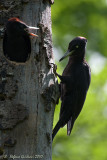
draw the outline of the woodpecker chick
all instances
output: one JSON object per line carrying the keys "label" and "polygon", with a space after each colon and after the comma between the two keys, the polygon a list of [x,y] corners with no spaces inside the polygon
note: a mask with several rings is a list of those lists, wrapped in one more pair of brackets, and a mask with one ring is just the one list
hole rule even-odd
{"label": "woodpecker chick", "polygon": [[27,25],[23,22],[21,21],[17,18],[10,18],[7,23],[5,29],[5,31],[3,41],[3,50],[4,54],[9,60],[17,62],[26,62],[31,52],[31,45],[30,36],[38,36],[34,34],[29,32],[29,30],[34,29],[39,29],[36,27],[32,27]]}
{"label": "woodpecker chick", "polygon": [[67,65],[64,70],[62,76],[57,73],[56,72],[54,67],[54,71],[57,77],[59,77],[61,81],[60,86],[61,104],[60,115],[59,120],[53,130],[52,139],[53,139],[61,127],[64,127],[67,123],[67,135],[70,135],[71,132],[75,121],[79,115],[81,111],[85,101],[87,92],[90,84],[91,76],[90,68],[85,59],[85,50],[87,41],[86,38],[82,37],[76,37],[69,43],[68,50],[65,54],[60,60],[61,61],[67,57],[69,56],[69,60]]}

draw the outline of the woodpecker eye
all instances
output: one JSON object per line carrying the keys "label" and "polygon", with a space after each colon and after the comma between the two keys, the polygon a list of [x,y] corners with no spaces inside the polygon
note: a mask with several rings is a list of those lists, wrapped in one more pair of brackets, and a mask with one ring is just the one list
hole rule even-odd
{"label": "woodpecker eye", "polygon": [[79,46],[77,45],[74,47],[79,48]]}

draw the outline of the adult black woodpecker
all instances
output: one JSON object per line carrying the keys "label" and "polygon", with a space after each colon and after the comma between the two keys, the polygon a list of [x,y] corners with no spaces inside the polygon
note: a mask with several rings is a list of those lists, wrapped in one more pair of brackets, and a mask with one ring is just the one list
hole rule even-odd
{"label": "adult black woodpecker", "polygon": [[85,51],[86,47],[87,39],[83,37],[76,37],[69,43],[68,50],[65,54],[60,60],[61,61],[65,58],[69,56],[69,60],[67,65],[64,70],[62,76],[57,73],[55,68],[54,66],[54,71],[56,75],[60,78],[61,82],[60,84],[61,100],[62,101],[61,105],[59,121],[57,123],[54,129],[53,130],[52,139],[54,138],[57,133],[59,129],[67,124],[67,135],[70,135],[71,132],[75,121],[79,115],[81,111],[85,101],[87,92],[90,84],[91,77],[90,68],[88,64],[85,59]]}
{"label": "adult black woodpecker", "polygon": [[15,18],[10,18],[7,23],[5,29],[3,41],[3,50],[4,54],[8,59],[9,57],[9,60],[17,62],[25,62],[28,58],[31,52],[31,46],[30,35],[33,36],[38,36],[34,34],[29,32],[30,29],[39,29],[36,27],[32,27],[27,25],[23,22],[19,20],[20,19],[13,17]]}

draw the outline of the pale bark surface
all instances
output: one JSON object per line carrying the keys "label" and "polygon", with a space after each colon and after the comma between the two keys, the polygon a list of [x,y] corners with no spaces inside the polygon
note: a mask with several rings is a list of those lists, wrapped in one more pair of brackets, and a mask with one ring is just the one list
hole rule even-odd
{"label": "pale bark surface", "polygon": [[[54,109],[58,98],[58,86],[57,81],[55,78],[51,64],[49,64],[53,62],[52,49],[52,42],[51,19],[51,6],[52,0],[5,0],[0,0],[0,158],[13,159],[12,156],[16,156],[19,160],[28,158],[29,159],[35,159],[52,160],[52,143],[51,139],[53,118]],[[2,44],[3,40],[3,28],[7,21],[10,17],[18,17],[27,24],[31,26],[36,26],[40,28],[36,33],[40,37],[32,39],[32,52],[30,58],[27,62],[23,64],[13,63],[7,60],[6,59],[3,54]],[[37,159],[37,155],[42,156]]]}

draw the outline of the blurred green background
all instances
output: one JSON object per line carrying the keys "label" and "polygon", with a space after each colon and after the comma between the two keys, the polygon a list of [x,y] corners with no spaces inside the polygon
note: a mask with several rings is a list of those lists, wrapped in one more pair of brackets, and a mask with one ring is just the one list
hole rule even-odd
{"label": "blurred green background", "polygon": [[[67,63],[68,59],[66,59],[59,63],[58,61],[63,54],[67,50],[68,44],[74,37],[79,36],[85,36],[88,40],[87,47],[86,58],[91,68],[91,84],[87,96],[83,109],[81,113],[75,123],[70,137],[66,136],[66,126],[59,131],[54,140],[53,145],[53,160],[107,160],[107,0],[73,0],[75,1],[69,0],[56,0],[52,8],[52,25],[53,35],[54,55],[55,61],[58,67],[57,71],[60,75],[64,68]],[[58,105],[56,106],[54,120],[54,127],[57,122],[59,118],[60,104],[60,100]]]}

